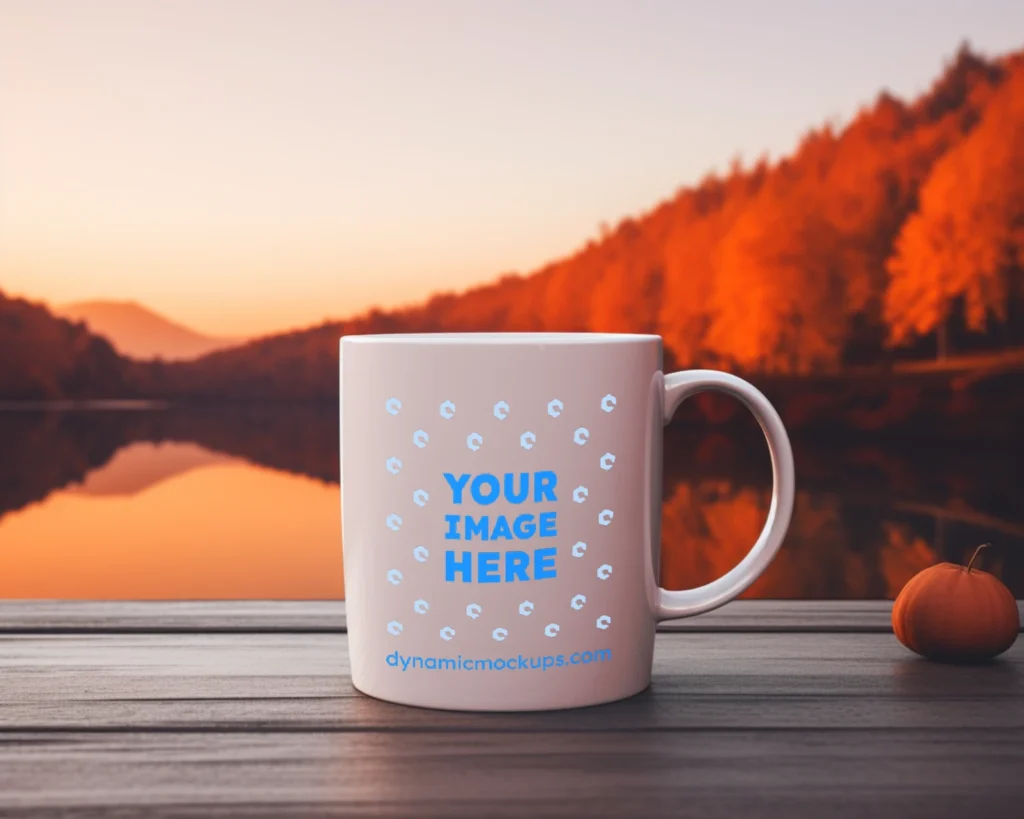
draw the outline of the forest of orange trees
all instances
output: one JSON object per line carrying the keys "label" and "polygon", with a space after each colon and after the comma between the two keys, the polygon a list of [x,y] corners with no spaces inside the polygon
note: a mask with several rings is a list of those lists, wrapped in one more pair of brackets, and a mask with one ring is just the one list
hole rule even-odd
{"label": "forest of orange trees", "polygon": [[417,331],[532,330],[653,332],[665,337],[667,366],[718,366],[765,378],[819,378],[902,362],[977,354],[1016,355],[1024,340],[1024,51],[989,61],[963,48],[926,94],[908,102],[883,93],[842,128],[827,126],[808,132],[790,156],[777,161],[737,162],[728,174],[710,177],[638,217],[626,219],[570,255],[528,275],[511,274],[461,294],[438,294],[423,305],[392,311],[377,310],[355,318],[258,340],[186,363],[133,362],[116,355],[107,344],[29,304],[0,296],[0,347],[17,352],[0,362],[0,397],[11,399],[122,395],[251,399],[332,399],[337,393],[337,338],[346,333]]}

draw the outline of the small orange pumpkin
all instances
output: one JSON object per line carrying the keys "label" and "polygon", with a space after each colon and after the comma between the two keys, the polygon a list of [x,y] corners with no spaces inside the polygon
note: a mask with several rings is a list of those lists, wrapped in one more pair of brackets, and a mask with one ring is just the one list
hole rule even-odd
{"label": "small orange pumpkin", "polygon": [[1021,625],[1016,600],[1001,581],[989,573],[972,568],[980,552],[991,544],[983,544],[976,549],[967,567],[949,563],[941,563],[921,571],[909,581],[896,598],[892,611],[892,624],[896,636],[903,645],[924,657],[945,662],[977,662],[990,659],[1006,651],[1016,640]]}

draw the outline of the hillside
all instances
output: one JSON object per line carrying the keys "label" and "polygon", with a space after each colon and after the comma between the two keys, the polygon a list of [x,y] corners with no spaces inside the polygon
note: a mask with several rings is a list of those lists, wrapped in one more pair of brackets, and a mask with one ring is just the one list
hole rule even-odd
{"label": "hillside", "polygon": [[137,303],[129,301],[87,301],[54,308],[55,314],[74,321],[84,322],[91,331],[110,340],[116,349],[125,356],[137,359],[187,360],[200,357],[213,351],[237,345],[238,339],[209,337],[168,319]]}
{"label": "hillside", "polygon": [[55,317],[43,306],[20,299],[10,298],[0,291],[0,400],[48,400],[64,398],[107,398],[124,396],[135,391],[134,380],[129,375],[131,364],[118,355],[108,341],[89,332],[83,325]]}
{"label": "hillside", "polygon": [[527,276],[510,275],[460,294],[440,294],[419,307],[388,312],[374,311],[354,319],[260,340],[165,370],[149,390],[246,398],[328,398],[336,394],[337,339],[343,334],[406,331],[623,331],[660,333],[665,337],[668,364],[722,366],[747,373],[781,375],[835,373],[854,365],[933,356],[939,350],[995,349],[1024,343],[1024,286],[1022,282],[1024,203],[1024,52],[989,61],[963,48],[927,93],[907,103],[884,92],[838,133],[828,126],[809,132],[792,155],[772,164],[763,161],[683,190],[641,217],[623,220],[609,235]]}
{"label": "hillside", "polygon": [[[443,293],[416,307],[367,314],[214,352],[193,361],[121,362],[105,342],[88,341],[106,351],[105,383],[55,375],[26,337],[9,337],[30,363],[22,366],[7,355],[0,378],[0,395],[103,393],[114,374],[128,379],[125,389],[132,395],[200,400],[329,401],[337,396],[337,344],[342,334],[441,331],[652,331],[665,336],[667,366],[719,366],[755,377],[796,382],[839,400],[839,392],[822,380],[863,366],[1024,347],[1024,52],[989,61],[964,48],[922,97],[906,102],[884,92],[840,130],[827,126],[809,132],[790,156],[709,177],[567,256],[527,275],[509,275],[459,294]],[[899,392],[883,382],[861,411],[864,426],[884,424],[887,415],[874,410]],[[941,392],[942,406],[966,405],[947,380],[926,387]],[[863,386],[852,385],[843,407],[863,399]],[[911,404],[900,398],[904,422],[911,417]],[[1012,379],[1006,382],[1016,400],[1024,397]],[[81,329],[75,345],[91,338]]]}

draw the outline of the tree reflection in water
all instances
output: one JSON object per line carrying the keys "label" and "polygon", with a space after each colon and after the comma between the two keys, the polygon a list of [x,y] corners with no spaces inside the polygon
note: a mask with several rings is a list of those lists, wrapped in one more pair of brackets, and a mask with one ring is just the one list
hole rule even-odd
{"label": "tree reflection in water", "polygon": [[[939,560],[962,560],[976,543],[989,539],[1003,547],[988,554],[986,568],[1003,577],[1017,596],[1024,595],[1024,514],[1014,502],[1013,466],[1020,461],[1013,452],[951,449],[875,439],[865,442],[795,439],[798,491],[792,527],[781,553],[746,596],[789,598],[892,598],[912,574]],[[318,596],[339,586],[305,580],[336,558],[341,575],[336,501],[325,504],[323,491],[338,483],[338,427],[335,407],[173,409],[140,411],[0,413],[0,448],[5,466],[0,472],[0,552],[5,548],[5,519],[19,508],[36,515],[58,514],[46,501],[69,493],[128,496],[126,516],[162,481],[231,464],[233,469],[261,467],[314,480],[280,486],[292,516],[318,518],[314,529],[305,529],[307,542],[281,543],[291,569],[285,596]],[[662,564],[662,582],[671,589],[706,583],[737,563],[757,537],[770,503],[770,471],[766,449],[755,426],[741,422],[724,431],[673,424],[666,436]],[[176,512],[176,536],[184,543],[214,538],[207,497]],[[225,516],[246,514],[245,501],[225,489],[221,507]],[[104,533],[67,531],[65,549],[79,542],[102,542]],[[209,596],[231,596],[244,587],[227,585],[209,585]],[[17,595],[17,578],[7,577],[3,593]],[[216,493],[216,481],[196,480],[194,486]],[[60,532],[60,526],[46,526],[38,531]]]}

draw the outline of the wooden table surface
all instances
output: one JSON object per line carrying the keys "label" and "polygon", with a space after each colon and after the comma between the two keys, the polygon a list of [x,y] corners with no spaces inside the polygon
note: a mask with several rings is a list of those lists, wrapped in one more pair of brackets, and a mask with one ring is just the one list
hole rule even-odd
{"label": "wooden table surface", "polygon": [[658,635],[652,688],[631,700],[594,708],[551,713],[479,714],[420,710],[372,700],[354,691],[349,681],[343,606],[336,603],[0,603],[0,817],[146,817],[487,816],[912,817],[1024,817],[1024,639],[998,662],[971,668],[923,662],[899,646],[887,629],[888,603],[791,603],[750,601],[668,627]]}

